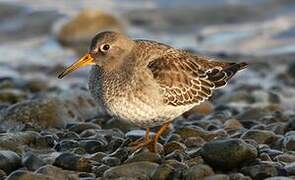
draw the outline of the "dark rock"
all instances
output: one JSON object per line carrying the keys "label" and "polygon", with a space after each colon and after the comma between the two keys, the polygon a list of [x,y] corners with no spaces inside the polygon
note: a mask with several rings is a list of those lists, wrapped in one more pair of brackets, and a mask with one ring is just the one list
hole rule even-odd
{"label": "dark rock", "polygon": [[28,171],[22,170],[18,170],[16,171],[15,171],[9,175],[6,179],[7,180],[53,180],[56,178],[48,176],[36,173],[35,173]]}
{"label": "dark rock", "polygon": [[93,161],[101,161],[103,157],[104,158],[106,155],[107,157],[107,154],[103,152],[99,152],[92,154],[86,157],[90,160]]}
{"label": "dark rock", "polygon": [[238,139],[226,139],[224,140],[219,140],[207,143],[202,147],[200,152],[203,159],[209,164],[215,168],[220,169],[230,169],[235,168],[248,161],[250,161],[254,160],[257,156],[257,152],[256,148],[251,145],[246,143],[242,140]]}
{"label": "dark rock", "polygon": [[192,147],[197,148],[202,146],[207,142],[204,140],[200,137],[189,137],[184,140],[184,144],[189,148],[194,148]]}
{"label": "dark rock", "polygon": [[118,148],[117,150],[110,154],[109,153],[109,157],[115,157],[120,159],[122,163],[123,162],[128,158],[128,156],[129,152],[127,148],[121,147],[123,148]]}
{"label": "dark rock", "polygon": [[111,152],[115,151],[122,146],[122,144],[126,141],[122,138],[114,137],[112,137],[112,139],[107,146],[108,151]]}
{"label": "dark rock", "polygon": [[2,180],[6,178],[7,177],[7,173],[1,169],[0,170],[0,179]]}
{"label": "dark rock", "polygon": [[187,170],[188,168],[188,166],[184,163],[180,162],[176,160],[166,160],[162,163],[165,164],[166,164],[170,166],[174,169],[173,176],[174,178],[178,178],[178,179],[182,178],[183,172]]}
{"label": "dark rock", "polygon": [[196,165],[191,167],[184,172],[184,179],[187,180],[203,179],[204,178],[207,176],[208,176],[214,175],[214,172],[211,167],[210,167],[206,165],[200,164],[201,165]]}
{"label": "dark rock", "polygon": [[28,81],[27,81],[25,85],[24,89],[28,90],[33,93],[44,91],[46,91],[49,87],[48,88],[48,83],[40,79],[32,79]]}
{"label": "dark rock", "polygon": [[33,145],[36,141],[37,138],[40,137],[40,134],[30,131],[24,131],[26,132],[8,133],[1,134],[0,139],[0,148],[3,149],[8,149],[17,152],[21,153],[23,150],[25,145]]}
{"label": "dark rock", "polygon": [[295,115],[292,116],[291,115],[286,126],[286,131],[293,131],[291,130],[295,131]]}
{"label": "dark rock", "polygon": [[186,164],[190,167],[191,167],[195,165],[204,164],[204,161],[201,156],[194,156],[196,157],[191,157],[191,158],[185,161],[185,165]]}
{"label": "dark rock", "polygon": [[66,109],[61,101],[55,98],[44,98],[42,99],[38,99],[25,101],[14,105],[7,108],[3,116],[2,120],[1,127],[6,129],[15,131],[19,130],[23,130],[27,125],[31,126],[32,128],[39,129],[51,127],[56,127],[61,128],[65,126],[65,122],[73,120],[73,116],[68,114]]}
{"label": "dark rock", "polygon": [[152,179],[164,179],[162,180],[169,179],[173,179],[174,175],[173,172],[174,174],[174,169],[171,165],[167,164],[162,164],[153,172],[152,177]]}
{"label": "dark rock", "polygon": [[293,177],[288,177],[280,176],[277,176],[273,177],[265,178],[265,180],[292,180],[295,178]]}
{"label": "dark rock", "polygon": [[115,157],[110,157],[106,156],[102,158],[101,162],[111,167],[116,166],[121,164],[121,163],[120,159]]}
{"label": "dark rock", "polygon": [[85,130],[90,129],[100,129],[102,128],[98,125],[93,123],[87,122],[80,122],[78,123],[68,124],[67,127],[70,131],[73,131],[79,134]]}
{"label": "dark rock", "polygon": [[295,161],[294,161],[291,163],[286,165],[285,168],[289,176],[293,175],[294,177],[295,173]]}
{"label": "dark rock", "polygon": [[37,173],[46,175],[52,177],[54,177],[55,180],[69,179],[74,180],[79,180],[79,178],[76,173],[76,172],[65,170],[62,169],[51,165],[46,165],[41,167],[35,172]]}
{"label": "dark rock", "polygon": [[241,137],[243,139],[252,139],[256,141],[257,143],[262,144],[269,144],[273,142],[273,141],[277,139],[276,135],[271,131],[261,130],[249,130],[245,132]]}
{"label": "dark rock", "polygon": [[271,111],[269,109],[265,108],[258,108],[254,107],[256,108],[249,108],[248,110],[244,111],[235,117],[237,120],[242,121],[251,120],[255,120],[260,119],[260,118],[265,116],[271,114]]}
{"label": "dark rock", "polygon": [[58,156],[53,164],[54,165],[62,168],[65,169],[77,171],[91,172],[92,165],[91,164],[90,160],[87,159],[80,156],[76,155],[72,153],[62,153],[62,154]]}
{"label": "dark rock", "polygon": [[270,157],[267,153],[261,153],[260,152],[259,157],[262,161],[272,161]]}
{"label": "dark rock", "polygon": [[77,141],[73,140],[64,140],[60,141],[56,146],[55,149],[58,151],[69,151],[74,148],[79,147],[80,145]]}
{"label": "dark rock", "polygon": [[16,153],[12,151],[0,150],[0,169],[4,170],[7,174],[8,174],[13,171],[17,169],[21,166],[21,159]]}
{"label": "dark rock", "polygon": [[233,180],[252,180],[249,176],[245,176],[241,173],[233,173],[229,174],[230,179]]}
{"label": "dark rock", "polygon": [[231,119],[227,120],[224,124],[224,129],[228,131],[231,130],[238,130],[242,128],[243,128],[243,126],[238,120],[234,119]]}
{"label": "dark rock", "polygon": [[92,154],[90,153],[95,153],[101,151],[105,151],[106,149],[107,143],[102,140],[99,139],[95,140],[84,140],[80,141],[80,146],[85,149],[86,152]]}
{"label": "dark rock", "polygon": [[189,137],[200,137],[207,141],[209,141],[216,138],[220,137],[224,137],[226,134],[226,132],[222,131],[208,131],[204,130],[201,128],[196,128],[198,127],[193,128],[187,127],[183,127],[185,128],[178,129],[175,133],[180,135],[183,139],[185,139]]}
{"label": "dark rock", "polygon": [[172,152],[171,153],[166,155],[165,158],[165,160],[169,160],[174,159],[180,162],[183,162],[184,160],[184,152],[177,150],[176,150]]}
{"label": "dark rock", "polygon": [[[125,134],[125,138],[126,137],[132,140],[136,140],[141,138],[145,136],[145,131],[143,130],[132,130],[128,132]],[[151,131],[150,136],[152,136],[155,134],[152,132]]]}
{"label": "dark rock", "polygon": [[180,151],[181,152],[185,151],[186,147],[183,143],[175,141],[171,141],[173,142],[170,142],[164,145],[164,150],[165,154],[168,154],[176,150]]}
{"label": "dark rock", "polygon": [[161,156],[159,154],[151,152],[146,149],[142,149],[141,151],[137,151],[130,155],[128,159],[127,158],[126,163],[137,162],[142,161],[146,161],[158,163],[161,161]]}
{"label": "dark rock", "polygon": [[215,174],[217,175],[213,175],[205,177],[204,180],[230,180],[229,176],[228,176],[224,174]]}
{"label": "dark rock", "polygon": [[285,136],[283,140],[283,147],[289,151],[295,151],[295,131],[289,131],[289,132],[285,134]]}
{"label": "dark rock", "polygon": [[181,137],[180,135],[172,133],[173,134],[168,135],[168,137],[167,137],[165,142],[166,144],[173,141],[177,141],[180,142],[182,138]]}
{"label": "dark rock", "polygon": [[93,172],[96,176],[97,177],[102,177],[105,171],[109,169],[110,167],[106,165],[102,164],[104,165],[97,166],[99,167],[95,166],[92,168],[92,174]]}
{"label": "dark rock", "polygon": [[283,135],[286,131],[286,123],[278,122],[274,123],[272,123],[267,125],[265,129],[273,132],[276,134],[278,134]]}
{"label": "dark rock", "polygon": [[290,163],[295,162],[295,154],[291,154],[285,153],[283,154],[278,155],[273,159],[280,162]]}
{"label": "dark rock", "polygon": [[31,153],[27,153],[27,155],[26,153],[22,159],[22,165],[28,169],[28,170],[32,171],[36,170],[41,167],[45,165],[46,163],[41,159],[35,155]]}
{"label": "dark rock", "polygon": [[103,176],[105,179],[109,179],[123,177],[127,178],[144,179],[151,177],[153,172],[156,170],[159,165],[155,163],[143,161],[141,162],[137,162],[129,163],[114,167],[111,168],[106,171],[105,172]]}
{"label": "dark rock", "polygon": [[266,178],[269,177],[284,175],[286,175],[286,171],[285,173],[280,167],[273,163],[266,163],[262,164],[258,164],[250,166],[244,167],[241,170],[242,173],[246,175],[249,175],[251,178],[259,180],[261,179],[261,180]]}
{"label": "dark rock", "polygon": [[129,131],[138,129],[138,127],[137,127],[133,124],[126,121],[120,120],[116,118],[111,118],[113,119],[109,119],[104,125],[103,123],[103,128],[106,129],[110,129],[117,128],[121,130],[122,132],[127,133]]}
{"label": "dark rock", "polygon": [[41,148],[50,148],[54,147],[54,146],[56,143],[56,139],[51,135],[44,135],[46,136],[37,137],[35,142],[36,146],[40,147]]}
{"label": "dark rock", "polygon": [[76,139],[80,139],[80,136],[76,133],[71,131],[69,132],[65,132],[57,133],[58,136],[60,140],[73,139],[73,140]]}
{"label": "dark rock", "polygon": [[23,100],[27,97],[27,94],[26,93],[16,89],[3,89],[5,90],[0,90],[0,102],[3,103],[8,103],[13,104],[19,102]]}

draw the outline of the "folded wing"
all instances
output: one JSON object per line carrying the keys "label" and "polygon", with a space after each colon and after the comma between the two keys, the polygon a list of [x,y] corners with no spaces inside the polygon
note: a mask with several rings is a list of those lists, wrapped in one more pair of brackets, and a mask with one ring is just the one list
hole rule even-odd
{"label": "folded wing", "polygon": [[217,61],[210,61],[204,58],[196,56],[188,56],[182,53],[174,52],[170,52],[157,59],[150,61],[148,67],[151,71],[153,73],[154,77],[159,84],[161,88],[161,92],[163,95],[165,103],[171,105],[175,106],[193,104],[198,104],[209,98],[211,96],[214,89],[224,86],[233,76],[238,71],[247,67],[246,63],[221,62]]}

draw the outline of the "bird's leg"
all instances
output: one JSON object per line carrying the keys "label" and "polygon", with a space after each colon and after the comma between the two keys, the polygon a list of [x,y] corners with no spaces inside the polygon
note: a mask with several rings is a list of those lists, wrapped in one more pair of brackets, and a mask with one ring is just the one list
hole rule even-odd
{"label": "bird's leg", "polygon": [[150,143],[151,142],[150,137],[150,128],[146,128],[145,137],[143,139],[141,138],[129,144],[135,149],[135,150],[140,148],[141,147],[142,147]]}
{"label": "bird's leg", "polygon": [[150,141],[147,145],[148,149],[153,152],[156,152],[156,145],[158,141],[158,140],[162,134],[166,131],[169,126],[170,123],[164,123],[156,133],[152,141]]}

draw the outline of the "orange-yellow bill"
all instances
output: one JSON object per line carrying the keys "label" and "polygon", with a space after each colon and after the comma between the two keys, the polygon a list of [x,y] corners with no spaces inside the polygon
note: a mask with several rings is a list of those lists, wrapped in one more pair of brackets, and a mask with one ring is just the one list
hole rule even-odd
{"label": "orange-yellow bill", "polygon": [[92,60],[94,60],[88,52],[86,55],[85,55],[70,66],[63,71],[58,77],[60,79],[67,75],[68,74],[80,68],[81,67],[88,65],[94,65],[94,61]]}

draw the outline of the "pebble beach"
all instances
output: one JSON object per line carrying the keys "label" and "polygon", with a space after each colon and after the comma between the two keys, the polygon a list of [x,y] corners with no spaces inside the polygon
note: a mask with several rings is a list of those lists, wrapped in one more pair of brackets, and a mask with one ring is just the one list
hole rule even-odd
{"label": "pebble beach", "polygon": [[[295,2],[286,0],[252,1],[245,2],[237,0],[198,1],[186,0],[182,2],[162,0],[158,1],[88,1],[70,1],[46,0],[41,3],[35,0],[0,0],[0,167],[0,180],[56,180],[135,179],[176,180],[180,179],[191,180],[203,179],[208,180],[291,180],[295,178],[295,20]],[[249,63],[249,67],[238,74],[224,88],[216,90],[213,97],[174,120],[157,144],[158,153],[142,149],[135,151],[127,144],[144,136],[145,131],[132,124],[111,116],[95,102],[88,91],[88,68],[84,68],[61,80],[56,77],[62,70],[87,51],[90,39],[98,32],[106,30],[122,31],[133,38],[156,40],[184,50],[218,59]],[[154,127],[153,133],[160,127]]]}

